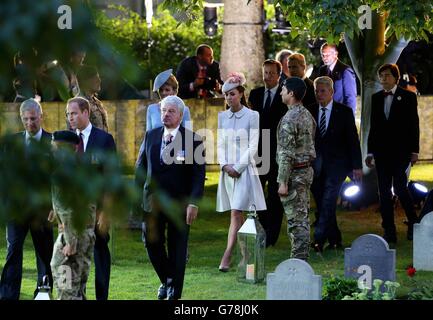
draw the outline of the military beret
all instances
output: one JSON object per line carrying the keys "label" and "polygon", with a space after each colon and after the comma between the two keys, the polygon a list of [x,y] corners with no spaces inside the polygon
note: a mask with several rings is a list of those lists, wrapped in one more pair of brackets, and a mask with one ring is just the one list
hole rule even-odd
{"label": "military beret", "polygon": [[160,87],[164,85],[164,84],[169,78],[172,73],[173,69],[169,69],[162,72],[157,75],[154,81],[153,91],[156,92],[158,91]]}
{"label": "military beret", "polygon": [[79,139],[78,135],[71,131],[67,131],[66,130],[62,131],[55,131],[52,135],[52,140],[56,142],[64,142],[74,144],[76,145],[80,143],[80,139]]}
{"label": "military beret", "polygon": [[305,81],[298,77],[290,77],[286,79],[283,84],[287,89],[289,92],[292,91],[298,91],[298,92],[302,90],[305,91],[306,89]]}

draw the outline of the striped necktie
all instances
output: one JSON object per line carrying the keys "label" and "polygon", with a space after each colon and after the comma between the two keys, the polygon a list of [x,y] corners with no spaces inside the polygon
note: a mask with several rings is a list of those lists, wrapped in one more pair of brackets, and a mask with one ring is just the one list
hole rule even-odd
{"label": "striped necktie", "polygon": [[319,129],[320,135],[323,137],[325,135],[326,131],[326,110],[328,110],[324,107],[321,108],[322,112],[321,117],[320,116]]}

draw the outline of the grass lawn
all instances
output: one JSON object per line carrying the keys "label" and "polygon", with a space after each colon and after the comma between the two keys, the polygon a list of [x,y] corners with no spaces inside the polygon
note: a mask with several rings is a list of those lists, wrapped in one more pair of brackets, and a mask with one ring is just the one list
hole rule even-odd
{"label": "grass lawn", "polygon": [[[214,211],[218,173],[207,173],[205,197],[198,218],[191,228],[189,245],[190,259],[187,265],[183,295],[183,299],[223,299],[238,300],[265,299],[266,286],[240,283],[236,279],[236,272],[234,268],[227,273],[218,272],[219,262],[225,248],[229,221],[229,213],[219,214]],[[113,236],[114,246],[114,257],[111,276],[110,299],[127,300],[155,300],[159,281],[150,263],[141,240],[141,231],[117,228]],[[348,247],[355,238],[367,233],[382,235],[380,215],[376,205],[364,210],[352,212],[338,211],[338,222],[343,234],[344,245]],[[402,297],[414,287],[414,280],[422,282],[433,278],[433,272],[417,272],[414,278],[409,278],[406,274],[405,268],[412,263],[412,243],[405,240],[404,212],[399,207],[396,218],[399,241],[396,246],[397,252],[397,280],[401,285],[397,295]],[[326,252],[321,256],[312,251],[309,262],[317,274],[327,277],[344,274],[344,251]],[[35,284],[36,274],[34,251],[30,235],[25,243],[21,299],[31,299]],[[277,246],[266,249],[266,270],[271,273],[279,263],[289,258],[290,247],[286,231],[286,225],[284,221]],[[411,179],[425,182],[429,188],[433,188],[433,165],[417,165],[411,172]],[[6,252],[5,229],[0,229],[0,270],[5,260]],[[94,290],[94,270],[92,266],[88,290],[88,299],[95,299]]]}

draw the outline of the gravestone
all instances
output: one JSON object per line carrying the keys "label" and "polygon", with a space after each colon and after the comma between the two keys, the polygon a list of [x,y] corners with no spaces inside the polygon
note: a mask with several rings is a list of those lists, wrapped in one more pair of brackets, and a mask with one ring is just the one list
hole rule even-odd
{"label": "gravestone", "polygon": [[276,268],[274,273],[269,273],[267,276],[266,300],[322,300],[322,279],[320,275],[315,275],[311,266],[305,261],[298,259],[288,259],[279,264]]}
{"label": "gravestone", "polygon": [[[366,283],[368,287],[372,287],[373,280],[380,279],[384,282],[389,281],[395,281],[396,277],[395,269],[396,263],[396,253],[395,249],[389,249],[388,243],[380,236],[373,234],[366,234],[357,238],[352,244],[351,248],[346,248],[345,251],[344,263],[345,271],[345,277],[353,278],[359,281],[362,280]],[[384,287],[382,284],[382,290]]]}
{"label": "gravestone", "polygon": [[433,271],[433,212],[430,212],[423,217],[420,223],[414,224],[413,254],[413,264],[415,269],[420,270]]}

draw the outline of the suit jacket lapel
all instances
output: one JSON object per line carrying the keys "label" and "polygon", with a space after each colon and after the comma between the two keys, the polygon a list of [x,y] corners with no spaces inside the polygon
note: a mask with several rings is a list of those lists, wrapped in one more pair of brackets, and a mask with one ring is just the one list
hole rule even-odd
{"label": "suit jacket lapel", "polygon": [[[393,94],[393,99],[390,108],[388,120],[391,119],[392,115],[397,111],[395,111],[396,107],[398,109],[400,104],[401,98],[401,92],[399,87],[397,87],[397,88],[394,95]],[[400,100],[398,99],[399,97],[400,99]]]}
{"label": "suit jacket lapel", "polygon": [[152,162],[153,163],[157,165],[159,167],[161,167],[161,148],[162,140],[164,129],[164,127],[162,126],[155,136],[154,142],[153,140],[151,148],[153,149],[153,148],[157,149],[153,152],[151,152]]}
{"label": "suit jacket lapel", "polygon": [[95,131],[93,125],[91,131],[91,132],[88,139],[86,148],[86,152],[90,151],[92,148],[95,142],[96,136],[96,129]]}
{"label": "suit jacket lapel", "polygon": [[335,101],[333,101],[332,104],[332,108],[330,116],[329,121],[325,135],[325,136],[329,134],[333,129],[335,124],[336,118],[337,116],[338,118],[338,109],[335,103]]}

